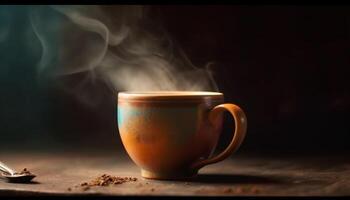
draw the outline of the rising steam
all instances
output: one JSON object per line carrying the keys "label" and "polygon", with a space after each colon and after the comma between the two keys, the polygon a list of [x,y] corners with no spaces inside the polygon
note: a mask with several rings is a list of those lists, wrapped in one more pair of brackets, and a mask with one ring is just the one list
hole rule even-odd
{"label": "rising steam", "polygon": [[[80,73],[89,73],[88,80],[103,79],[114,90],[134,91],[171,90],[184,90],[193,91],[197,90],[218,91],[217,87],[208,68],[196,68],[184,54],[169,38],[166,34],[149,21],[143,6],[53,6],[49,8],[60,17],[60,24],[44,23],[39,10],[35,10],[30,17],[33,29],[42,46],[42,56],[38,64],[38,73],[49,72],[56,76]],[[47,35],[60,33],[59,41],[51,41]]]}

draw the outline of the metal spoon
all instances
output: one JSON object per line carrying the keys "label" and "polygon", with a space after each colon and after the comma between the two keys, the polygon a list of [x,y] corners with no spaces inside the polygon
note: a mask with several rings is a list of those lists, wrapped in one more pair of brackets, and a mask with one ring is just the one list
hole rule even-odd
{"label": "metal spoon", "polygon": [[4,163],[0,162],[0,171],[1,176],[5,177],[9,182],[20,183],[25,183],[30,182],[33,178],[37,177],[35,175],[30,173],[31,174],[25,174],[17,173],[12,169],[6,165]]}

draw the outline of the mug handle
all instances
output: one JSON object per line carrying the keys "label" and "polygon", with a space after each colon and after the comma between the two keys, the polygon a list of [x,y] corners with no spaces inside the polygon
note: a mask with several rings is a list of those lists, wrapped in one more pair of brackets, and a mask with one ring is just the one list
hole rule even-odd
{"label": "mug handle", "polygon": [[247,121],[246,116],[242,109],[238,106],[234,104],[230,104],[229,103],[225,104],[221,104],[215,107],[210,111],[209,116],[209,120],[212,125],[217,126],[219,125],[218,117],[225,111],[229,111],[232,116],[233,116],[235,123],[235,128],[234,135],[230,143],[226,149],[224,151],[217,155],[213,157],[203,160],[200,161],[192,165],[192,169],[197,170],[209,164],[211,164],[216,163],[225,159],[233,153],[239,148],[245,137],[246,133],[247,125]]}

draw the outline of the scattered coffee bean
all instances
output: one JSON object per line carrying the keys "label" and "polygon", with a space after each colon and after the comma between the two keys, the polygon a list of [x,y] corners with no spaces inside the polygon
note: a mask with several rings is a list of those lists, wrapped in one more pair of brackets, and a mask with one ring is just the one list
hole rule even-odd
{"label": "scattered coffee bean", "polygon": [[126,182],[132,182],[137,181],[137,178],[133,177],[123,177],[113,176],[105,174],[94,179],[89,182],[84,182],[80,184],[81,187],[85,187],[82,189],[85,191],[89,189],[93,186],[106,186],[113,185],[122,184]]}
{"label": "scattered coffee bean", "polygon": [[81,186],[87,186],[89,184],[86,182],[82,183],[81,182]]}

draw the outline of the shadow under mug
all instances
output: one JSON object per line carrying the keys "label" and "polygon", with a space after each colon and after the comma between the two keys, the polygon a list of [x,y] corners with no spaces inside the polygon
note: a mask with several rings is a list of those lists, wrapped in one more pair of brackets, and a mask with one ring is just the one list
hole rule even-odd
{"label": "shadow under mug", "polygon": [[[212,92],[173,91],[171,92],[120,92],[118,95],[118,105],[117,114],[119,131],[123,145],[131,158],[141,169],[141,174],[143,178],[160,179],[181,179],[196,176],[199,169],[206,165],[222,161],[238,149],[245,137],[247,126],[247,119],[242,109],[236,105],[228,103],[224,103],[224,97],[222,93]],[[234,117],[235,127],[234,135],[231,142],[225,150],[219,154],[214,156],[213,153],[218,142],[223,122],[223,111],[228,111]]]}

